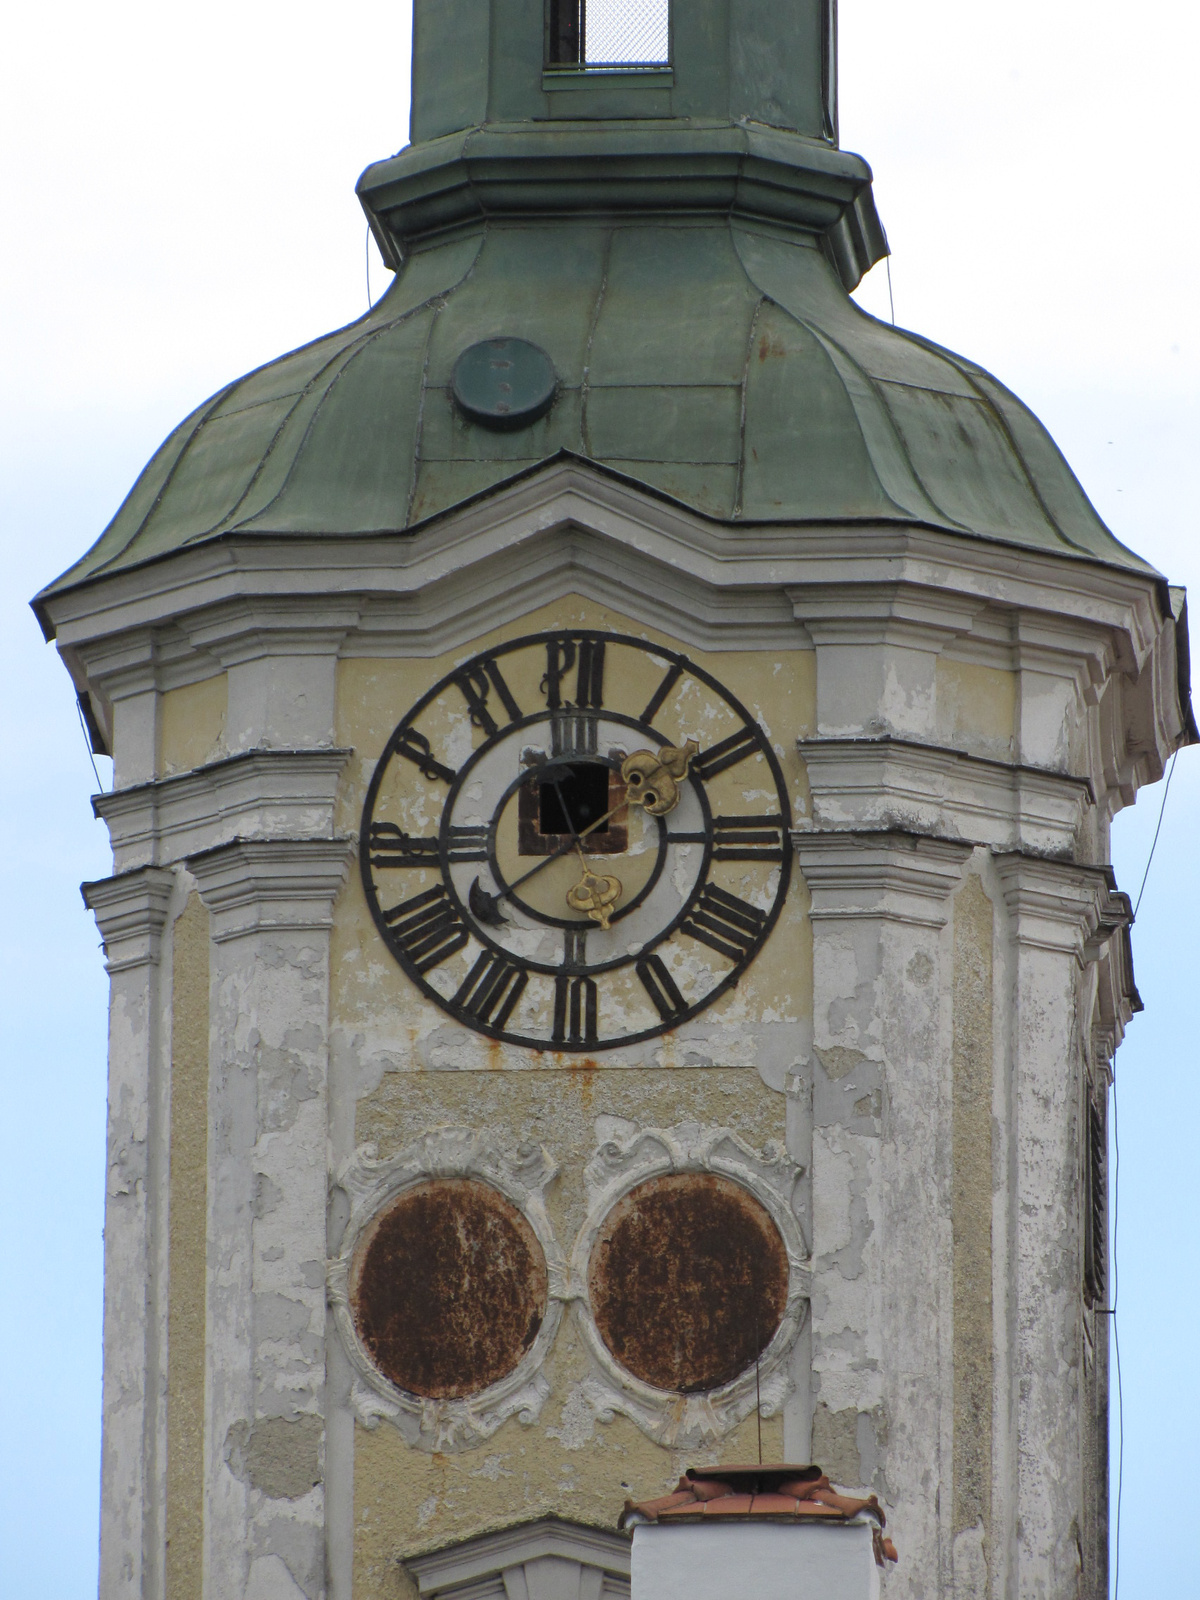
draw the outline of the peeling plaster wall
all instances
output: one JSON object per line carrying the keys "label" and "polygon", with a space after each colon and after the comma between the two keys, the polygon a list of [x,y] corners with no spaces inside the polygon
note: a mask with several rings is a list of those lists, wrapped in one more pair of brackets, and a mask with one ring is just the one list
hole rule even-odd
{"label": "peeling plaster wall", "polygon": [[568,1067],[510,1076],[486,1072],[388,1073],[377,1090],[358,1104],[357,1143],[375,1143],[381,1156],[389,1155],[429,1129],[444,1125],[483,1127],[502,1145],[542,1144],[552,1152],[561,1170],[547,1192],[547,1207],[559,1241],[569,1247],[584,1222],[586,1205],[582,1170],[598,1146],[622,1126],[663,1127],[684,1119],[732,1128],[757,1149],[785,1137],[785,1096],[766,1087],[758,1074],[741,1069],[723,1069],[611,1072],[586,1058]]}
{"label": "peeling plaster wall", "polygon": [[[355,1458],[354,1600],[407,1600],[416,1593],[397,1558],[550,1512],[611,1530],[627,1482],[640,1495],[658,1491],[645,1485],[673,1484],[685,1467],[711,1460],[757,1460],[757,1435],[753,1417],[739,1426],[715,1453],[691,1451],[675,1456],[651,1443],[631,1421],[618,1416],[611,1423],[595,1426],[572,1381],[583,1362],[570,1325],[559,1336],[553,1360],[556,1401],[542,1414],[546,1427],[531,1431],[512,1419],[485,1445],[463,1457],[409,1451],[396,1431],[384,1425],[357,1433]],[[782,1452],[782,1423],[775,1417],[762,1421],[763,1459],[777,1460]]]}
{"label": "peeling plaster wall", "polygon": [[956,1591],[982,1598],[990,1592],[988,1573],[991,1545],[992,1495],[992,1423],[994,1387],[992,1261],[993,908],[977,876],[971,873],[954,901],[953,1029],[953,1263],[954,1381],[953,1531]]}
{"label": "peeling plaster wall", "polygon": [[[613,1132],[691,1122],[731,1128],[757,1150],[788,1139],[789,1086],[806,1061],[811,1034],[812,978],[807,886],[796,876],[775,934],[737,987],[691,1023],[643,1046],[598,1051],[591,1058],[500,1045],[460,1027],[418,993],[378,939],[357,876],[352,876],[335,908],[332,942],[332,1076],[354,1106],[352,1144],[375,1146],[381,1159],[440,1125],[482,1128],[502,1146],[543,1145],[560,1168],[545,1197],[557,1239],[569,1252],[586,1216],[583,1167]],[[625,1416],[600,1417],[586,1396],[590,1362],[573,1315],[564,1320],[544,1369],[551,1393],[535,1425],[510,1420],[480,1446],[451,1456],[410,1449],[389,1422],[354,1429],[354,1596],[367,1600],[409,1593],[396,1558],[546,1511],[610,1527],[627,1482],[644,1495],[670,1486],[684,1466],[702,1459],[754,1459],[758,1446],[753,1416],[709,1450],[672,1451],[654,1443]],[[797,816],[809,812],[807,782],[794,740],[815,727],[815,683],[811,650],[702,653],[593,603],[575,598],[530,614],[456,652],[425,660],[349,659],[339,663],[336,740],[355,750],[339,795],[337,826],[356,830],[366,786],[382,746],[406,708],[466,655],[512,637],[563,626],[601,628],[680,648],[728,687],[765,724],[783,768]],[[783,1415],[763,1420],[763,1448],[770,1459],[783,1456]]]}
{"label": "peeling plaster wall", "polygon": [[210,917],[194,892],[173,927],[170,1129],[170,1155],[166,1543],[166,1600],[201,1600],[203,1578],[204,1435],[209,1037],[209,957]]}
{"label": "peeling plaster wall", "polygon": [[[766,1456],[817,1460],[841,1483],[878,1489],[903,1551],[886,1580],[891,1597],[1042,1595],[1062,1600],[1103,1591],[1103,1497],[1079,1544],[1078,1510],[1102,1482],[1106,1369],[1080,1318],[1077,1093],[1083,1037],[1101,1023],[1107,1060],[1130,1013],[1120,904],[1100,872],[1115,784],[1135,784],[1130,729],[1150,748],[1150,706],[1125,694],[1098,620],[1061,618],[1031,559],[994,604],[942,566],[886,583],[816,561],[878,560],[874,540],[844,529],[754,600],[742,543],[719,578],[688,576],[712,530],[662,568],[588,569],[541,523],[534,553],[556,576],[510,587],[511,529],[488,576],[453,571],[453,602],[292,592],[278,609],[208,606],[194,633],[145,631],[145,660],[97,656],[96,681],[111,680],[119,792],[102,802],[114,839],[116,876],[89,888],[112,976],[102,1592],[106,1600],[200,1600],[203,1582],[221,1600],[344,1600],[409,1595],[404,1556],[546,1511],[609,1527],[625,1485],[653,1494],[689,1463],[756,1457],[753,1414],[704,1448],[669,1449],[650,1423],[597,1404],[595,1354],[571,1284],[538,1360],[538,1404],[445,1451],[360,1402],[328,1275],[354,1201],[340,1180],[357,1161],[386,1160],[435,1129],[470,1128],[508,1148],[545,1146],[547,1228],[569,1253],[586,1210],[585,1168],[598,1150],[650,1128],[726,1128],[757,1152],[781,1144],[807,1175],[783,1203],[813,1250],[797,1280],[812,1300],[762,1436]],[[730,688],[768,732],[792,797],[798,865],[779,924],[737,989],[667,1036],[586,1057],[498,1045],[459,1026],[418,992],[380,942],[350,860],[369,774],[398,719],[429,686],[478,651],[539,629],[603,628],[681,650]],[[576,594],[520,610],[575,583],[628,607],[641,621]],[[448,734],[464,752],[478,736],[464,717]],[[1147,599],[1139,648],[1156,649]]]}

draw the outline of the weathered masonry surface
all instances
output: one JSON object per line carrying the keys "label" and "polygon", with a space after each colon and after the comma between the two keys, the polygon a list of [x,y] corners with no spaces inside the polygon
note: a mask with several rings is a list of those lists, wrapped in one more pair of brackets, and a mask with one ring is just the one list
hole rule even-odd
{"label": "weathered masonry surface", "polygon": [[[543,5],[524,0],[417,0],[413,144],[363,174],[358,192],[396,281],[367,317],[230,385],[179,426],[90,553],[35,599],[116,774],[94,805],[111,833],[113,875],[85,887],[111,973],[101,1589],[103,1600],[374,1600],[556,1575],[557,1594],[628,1593],[628,1548],[612,1530],[627,1484],[653,1498],[687,1466],[757,1459],[759,1398],[765,1460],[819,1463],[839,1485],[879,1495],[903,1559],[884,1579],[888,1596],[1098,1598],[1107,1592],[1104,1109],[1113,1055],[1138,1002],[1129,957],[1130,908],[1109,867],[1110,820],[1191,741],[1185,600],[1103,526],[1038,420],[979,367],[859,313],[847,291],[884,248],[865,163],[837,148],[831,14],[823,0],[677,7],[666,61],[604,79],[547,52]],[[591,858],[551,773],[606,820]],[[500,872],[533,874],[520,912]]]}

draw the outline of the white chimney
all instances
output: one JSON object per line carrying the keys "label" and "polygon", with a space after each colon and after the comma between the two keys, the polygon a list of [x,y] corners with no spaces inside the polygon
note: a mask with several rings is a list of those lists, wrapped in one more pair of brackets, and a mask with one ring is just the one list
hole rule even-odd
{"label": "white chimney", "polygon": [[627,1506],[621,1522],[632,1530],[631,1600],[739,1600],[750,1594],[756,1600],[878,1600],[882,1565],[897,1558],[893,1545],[883,1535],[884,1514],[873,1496],[865,1500],[838,1493],[816,1467],[761,1466],[689,1469],[674,1494]]}

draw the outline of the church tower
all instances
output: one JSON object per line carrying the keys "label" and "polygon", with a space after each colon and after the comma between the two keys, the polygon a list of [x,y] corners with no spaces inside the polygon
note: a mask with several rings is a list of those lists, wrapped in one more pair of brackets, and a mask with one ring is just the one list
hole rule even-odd
{"label": "church tower", "polygon": [[759,1460],[819,1464],[839,1486],[879,1496],[901,1556],[883,1590],[915,1600],[1107,1594],[1106,1115],[1110,1061],[1137,1001],[1129,955],[1130,906],[1109,869],[1109,821],[1195,736],[1182,595],[1107,531],[1037,418],[979,366],[861,313],[848,293],[886,249],[866,164],[837,145],[835,0],[415,0],[411,145],[364,172],[357,190],[394,283],[366,317],[228,385],[167,438],[92,551],[34,600],[116,777],[94,804],[112,834],[113,876],[84,886],[111,973],[101,1600],[395,1600],[420,1594],[575,1596],[629,1593],[620,1504],[667,1491],[684,1467]]}

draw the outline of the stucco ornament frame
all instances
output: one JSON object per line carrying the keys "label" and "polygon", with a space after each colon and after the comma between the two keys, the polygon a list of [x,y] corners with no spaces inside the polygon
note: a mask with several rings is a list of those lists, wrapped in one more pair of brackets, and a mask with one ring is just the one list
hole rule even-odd
{"label": "stucco ornament frame", "polygon": [[[357,1418],[370,1429],[384,1419],[394,1424],[410,1446],[432,1452],[459,1452],[484,1442],[513,1414],[528,1426],[536,1422],[551,1388],[541,1368],[555,1338],[568,1294],[566,1264],[547,1213],[544,1192],[558,1168],[542,1145],[527,1144],[505,1151],[484,1133],[458,1127],[430,1131],[393,1157],[379,1161],[375,1145],[360,1146],[335,1180],[352,1204],[339,1254],[327,1264],[327,1292],[340,1338],[355,1373],[350,1399]],[[398,1389],[377,1369],[357,1335],[350,1306],[351,1271],[360,1240],[382,1210],[408,1188],[433,1178],[470,1177],[488,1183],[517,1207],[529,1223],[544,1253],[547,1272],[547,1310],[534,1343],[510,1374],[476,1394],[462,1399],[430,1399]]]}
{"label": "stucco ornament frame", "polygon": [[[778,1414],[791,1390],[790,1358],[793,1346],[808,1317],[811,1280],[807,1245],[793,1203],[803,1172],[774,1141],[760,1153],[729,1128],[685,1123],[668,1128],[639,1130],[630,1123],[601,1143],[584,1171],[589,1210],[571,1256],[570,1293],[592,1369],[581,1388],[599,1422],[611,1422],[616,1411],[626,1415],[656,1443],[678,1449],[696,1448],[721,1439],[754,1410],[759,1389],[764,1417]],[[593,1316],[588,1289],[588,1265],[599,1230],[616,1202],[647,1179],[674,1173],[707,1173],[721,1175],[745,1187],[767,1209],[783,1240],[789,1267],[787,1299],[781,1323],[758,1363],[721,1388],[704,1393],[682,1394],[659,1390],[632,1375],[617,1361],[602,1340]]]}

